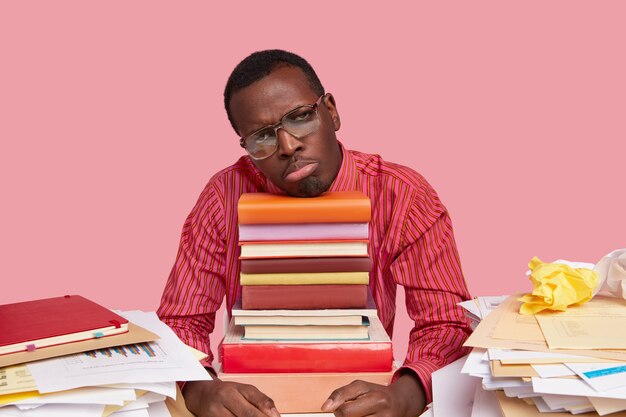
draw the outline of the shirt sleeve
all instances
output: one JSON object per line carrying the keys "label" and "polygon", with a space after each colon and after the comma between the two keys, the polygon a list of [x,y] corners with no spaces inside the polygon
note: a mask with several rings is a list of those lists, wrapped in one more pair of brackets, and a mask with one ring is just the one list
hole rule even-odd
{"label": "shirt sleeve", "polygon": [[461,346],[472,331],[458,303],[470,297],[462,272],[453,234],[451,221],[447,211],[431,188],[427,187],[426,196],[430,195],[425,205],[423,196],[415,199],[409,208],[403,230],[403,249],[390,267],[396,282],[404,286],[408,316],[416,323],[410,332],[407,355],[403,365],[394,376],[394,381],[400,375],[410,370],[415,373],[423,385],[428,402],[432,401],[432,372],[467,354],[467,349]]}
{"label": "shirt sleeve", "polygon": [[183,342],[209,355],[200,364],[210,368],[214,358],[211,352],[209,337],[214,328],[216,311],[220,308],[225,292],[226,247],[223,203],[217,188],[209,182],[184,224],[176,260],[166,284],[157,313],[161,320],[171,328]]}

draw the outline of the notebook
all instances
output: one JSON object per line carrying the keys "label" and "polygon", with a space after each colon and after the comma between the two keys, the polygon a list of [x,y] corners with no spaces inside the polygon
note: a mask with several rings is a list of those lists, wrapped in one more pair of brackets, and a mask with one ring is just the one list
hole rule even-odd
{"label": "notebook", "polygon": [[125,318],[98,304],[81,296],[75,295],[66,296],[0,305],[0,355],[26,351],[31,351],[46,347],[114,335],[128,332],[128,322]]}

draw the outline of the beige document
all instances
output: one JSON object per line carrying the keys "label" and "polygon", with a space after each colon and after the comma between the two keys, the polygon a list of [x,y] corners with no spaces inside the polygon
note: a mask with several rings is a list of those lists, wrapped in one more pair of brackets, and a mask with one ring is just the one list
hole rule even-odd
{"label": "beige document", "polygon": [[[575,355],[588,356],[592,358],[605,359],[620,361],[626,361],[626,349],[618,350],[611,350],[569,349],[565,350],[559,349],[549,349],[547,343],[538,341],[515,340],[497,339],[493,337],[496,328],[503,314],[514,314],[510,305],[521,295],[517,294],[510,297],[506,300],[496,309],[480,322],[478,326],[466,341],[464,346],[487,348],[512,349],[541,352],[564,353],[570,355]],[[533,361],[529,362],[519,361],[516,362],[508,361],[502,363],[557,363],[570,362],[573,360],[564,358],[562,361],[556,361],[552,359],[548,361]],[[593,362],[593,360],[586,360],[586,362]]]}
{"label": "beige document", "polygon": [[525,364],[521,364],[503,365],[501,361],[497,360],[491,360],[490,363],[491,373],[493,377],[535,377],[539,376],[537,372],[533,369],[531,365]]}
{"label": "beige document", "polygon": [[504,314],[510,314],[511,309],[510,304],[522,295],[518,294],[510,297],[499,305],[495,310],[482,320],[478,326],[465,342],[464,346],[468,346],[486,348],[513,349],[532,350],[544,351],[548,349],[545,341],[529,341],[525,339],[521,340],[498,339],[494,337],[498,324]]}
{"label": "beige document", "polygon": [[596,410],[599,415],[602,416],[620,411],[626,410],[626,399],[617,399],[597,397],[587,397]]}
{"label": "beige document", "polygon": [[519,313],[522,302],[517,300],[517,297],[512,297],[506,300],[505,309],[502,314],[493,333],[492,337],[496,339],[502,339],[518,341],[530,341],[545,342],[544,336],[536,320],[534,315],[523,315]]}
{"label": "beige document", "polygon": [[26,365],[18,365],[2,368],[0,368],[0,404],[4,404],[4,400],[8,394],[12,394],[32,391],[36,391],[37,389],[35,382],[27,368]]}
{"label": "beige document", "polygon": [[99,338],[53,346],[43,348],[30,352],[25,351],[0,356],[0,367],[2,367],[44,359],[108,347],[153,341],[159,339],[159,336],[133,323],[129,322],[129,331],[126,333]]}
{"label": "beige document", "polygon": [[610,297],[598,296],[585,304],[569,308],[566,312],[542,313],[535,315],[548,344],[551,349],[626,349],[626,324],[626,300]]}

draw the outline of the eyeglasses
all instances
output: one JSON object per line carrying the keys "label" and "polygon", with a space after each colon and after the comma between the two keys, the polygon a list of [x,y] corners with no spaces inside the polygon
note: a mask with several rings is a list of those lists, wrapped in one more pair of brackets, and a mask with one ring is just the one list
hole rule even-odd
{"label": "eyeglasses", "polygon": [[282,117],[278,123],[261,128],[240,139],[240,146],[245,148],[251,158],[257,160],[261,160],[269,157],[277,151],[278,147],[278,138],[277,140],[278,129],[283,129],[288,133],[298,139],[300,139],[314,132],[319,128],[320,120],[318,112],[318,108],[325,95],[321,95],[314,104],[302,105],[286,113]]}

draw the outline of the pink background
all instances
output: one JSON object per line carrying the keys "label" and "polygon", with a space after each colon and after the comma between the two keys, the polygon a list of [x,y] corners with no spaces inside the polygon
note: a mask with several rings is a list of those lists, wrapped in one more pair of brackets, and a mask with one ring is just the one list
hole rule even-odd
{"label": "pink background", "polygon": [[[467,282],[474,295],[502,294],[531,289],[524,272],[531,256],[595,262],[612,249],[626,246],[624,167],[626,151],[626,3],[619,1],[565,1],[505,2],[385,2],[385,8],[358,2],[256,2],[213,5],[209,2],[0,2],[0,119],[2,198],[0,222],[1,304],[77,292],[112,308],[155,310],[176,252],[182,223],[209,177],[242,154],[222,107],[222,92],[227,76],[239,60],[254,50],[281,47],[301,54],[313,64],[328,91],[334,93],[343,122],[339,137],[347,147],[380,154],[387,159],[413,167],[429,179],[451,212]],[[396,356],[403,356],[409,324],[402,308],[396,325]]]}

